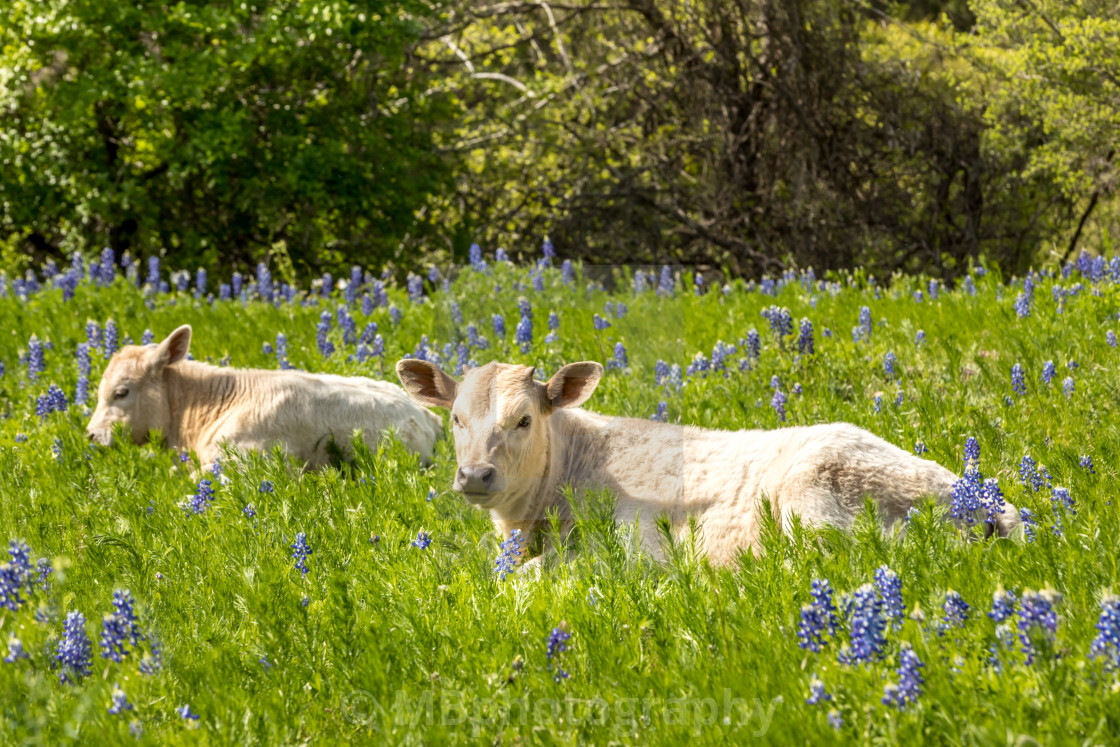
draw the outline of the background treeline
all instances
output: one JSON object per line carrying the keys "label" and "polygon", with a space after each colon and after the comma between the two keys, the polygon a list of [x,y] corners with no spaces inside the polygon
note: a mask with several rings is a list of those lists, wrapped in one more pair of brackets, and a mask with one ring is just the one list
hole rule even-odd
{"label": "background treeline", "polygon": [[950,277],[980,255],[1010,272],[1079,250],[1107,251],[1117,224],[1115,151],[1120,135],[1120,5],[1113,0],[920,0],[897,4],[866,0],[567,0],[557,3],[490,0],[262,0],[107,3],[97,0],[15,0],[0,20],[0,260],[7,267],[107,246],[138,256],[162,255],[181,265],[244,265],[272,257],[299,270],[336,269],[354,262],[410,268],[428,261],[464,261],[469,244],[534,251],[549,234],[560,256],[596,262],[679,262],[712,265],[737,275],[776,272],[787,266],[865,267],[877,273],[916,269]]}

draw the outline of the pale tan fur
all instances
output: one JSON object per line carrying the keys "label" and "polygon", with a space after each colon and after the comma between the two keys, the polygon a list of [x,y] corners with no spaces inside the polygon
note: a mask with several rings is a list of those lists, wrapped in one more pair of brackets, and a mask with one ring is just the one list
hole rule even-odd
{"label": "pale tan fur", "polygon": [[305,372],[220,368],[186,359],[191,332],[187,326],[181,327],[159,345],[127,346],[112,357],[100,384],[97,407],[87,428],[92,439],[109,446],[115,423],[126,423],[136,443],[146,443],[152,430],[159,429],[170,447],[193,450],[205,466],[220,455],[223,444],[240,450],[266,451],[278,445],[288,454],[314,468],[329,463],[331,440],[346,455],[353,434],[359,431],[372,449],[386,430],[393,429],[405,445],[429,462],[436,439],[443,433],[441,418],[411,401],[399,385],[367,378],[309,374]]}
{"label": "pale tan fur", "polygon": [[[580,491],[606,489],[616,497],[615,520],[637,524],[642,543],[656,558],[663,556],[655,525],[659,516],[666,516],[676,537],[685,536],[692,516],[701,522],[700,548],[714,564],[730,564],[742,551],[758,550],[762,497],[768,498],[774,516],[786,532],[797,515],[805,525],[850,527],[870,495],[885,523],[893,524],[927,496],[946,502],[956,475],[938,464],[917,457],[856,426],[840,423],[772,430],[721,431],[600,415],[577,408],[591,395],[602,373],[598,363],[579,363],[564,367],[546,384],[534,381],[531,368],[494,363],[469,371],[459,383],[432,365],[406,359],[397,365],[404,388],[419,402],[451,409],[458,466],[456,488],[463,469],[482,464],[495,468],[489,491],[466,494],[469,501],[490,512],[498,534],[506,538],[515,527],[529,537],[544,528],[548,511],[555,508],[565,523],[571,522],[571,511],[560,491],[567,484]],[[1014,507],[1008,506],[995,527],[1003,536],[1019,522]]]}

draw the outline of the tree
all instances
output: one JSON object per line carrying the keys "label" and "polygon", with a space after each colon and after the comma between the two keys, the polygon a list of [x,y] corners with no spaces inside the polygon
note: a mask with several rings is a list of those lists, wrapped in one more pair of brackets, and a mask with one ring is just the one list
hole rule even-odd
{"label": "tree", "polygon": [[0,17],[0,242],[22,242],[40,256],[106,245],[143,254],[166,252],[183,260],[248,262],[261,256],[282,241],[295,262],[316,265],[358,256],[366,260],[393,255],[404,239],[420,230],[416,215],[447,185],[454,161],[436,152],[433,131],[455,111],[445,97],[427,96],[431,75],[411,56],[430,8],[412,0],[330,0],[312,3],[277,0],[112,3],[99,0],[13,0]]}
{"label": "tree", "polygon": [[[1115,198],[1120,177],[1116,160],[1120,137],[1120,5],[1113,0],[1086,0],[1075,4],[1059,0],[976,0],[977,31],[974,46],[977,56],[1002,75],[1003,85],[992,95],[988,118],[996,145],[1007,151],[1022,149],[1025,143],[1030,145],[1025,173],[1051,180],[1082,207],[1065,247],[1065,259],[1072,255],[1094,211]],[[1030,131],[1045,133],[1042,138],[1032,138]]]}

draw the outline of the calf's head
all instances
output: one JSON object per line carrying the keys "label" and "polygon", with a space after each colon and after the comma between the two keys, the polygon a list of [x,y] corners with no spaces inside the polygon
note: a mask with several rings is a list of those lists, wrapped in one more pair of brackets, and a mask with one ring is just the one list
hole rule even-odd
{"label": "calf's head", "polygon": [[185,325],[178,328],[159,344],[143,346],[125,346],[111,358],[99,385],[97,407],[87,427],[87,431],[91,439],[106,446],[111,444],[113,427],[118,423],[124,423],[131,432],[133,441],[138,444],[146,443],[150,431],[157,428],[166,432],[169,424],[170,412],[164,378],[165,369],[185,359],[189,351],[192,331],[190,326]]}
{"label": "calf's head", "polygon": [[457,381],[429,362],[406,358],[397,363],[398,378],[411,397],[422,404],[449,409],[457,458],[454,488],[475,504],[484,508],[499,508],[508,501],[535,489],[548,474],[552,444],[548,419],[553,412],[561,408],[578,407],[590,397],[602,375],[602,366],[591,361],[565,365],[545,383],[533,380],[534,369],[526,366],[491,363],[468,371],[461,381]]}

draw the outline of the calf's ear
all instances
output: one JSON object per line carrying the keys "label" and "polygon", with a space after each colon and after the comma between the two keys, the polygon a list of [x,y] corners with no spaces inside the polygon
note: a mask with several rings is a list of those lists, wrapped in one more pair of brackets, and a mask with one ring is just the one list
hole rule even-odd
{"label": "calf's ear", "polygon": [[553,408],[578,407],[588,400],[593,393],[602,376],[603,368],[598,362],[579,362],[566,365],[554,374],[544,386],[544,396],[548,404]]}
{"label": "calf's ear", "polygon": [[450,409],[456,396],[457,382],[433,363],[414,359],[403,359],[398,362],[396,368],[398,377],[403,387],[412,398],[422,404]]}
{"label": "calf's ear", "polygon": [[192,335],[192,329],[190,325],[182,325],[175,330],[165,339],[159,343],[150,355],[152,368],[157,369],[178,363],[186,358],[189,352]]}

